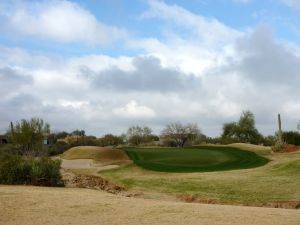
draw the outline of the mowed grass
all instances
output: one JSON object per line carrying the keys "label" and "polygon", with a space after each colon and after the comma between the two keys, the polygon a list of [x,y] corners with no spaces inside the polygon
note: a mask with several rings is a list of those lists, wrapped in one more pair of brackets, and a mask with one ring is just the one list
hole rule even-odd
{"label": "mowed grass", "polygon": [[219,171],[252,168],[266,164],[269,160],[256,154],[253,152],[237,149],[238,148],[219,146],[198,146],[200,147],[182,148],[124,148],[124,150],[135,164],[143,168],[156,171],[171,172],[198,172]]}
{"label": "mowed grass", "polygon": [[129,160],[129,159],[125,152],[119,149],[115,149],[102,147],[92,146],[77,146],[79,147],[74,147],[65,152],[61,155],[61,158],[69,160],[76,159],[92,159],[96,162],[120,162]]}
{"label": "mowed grass", "polygon": [[258,146],[252,149],[249,145],[244,146],[240,145],[241,148],[245,148],[269,159],[270,162],[262,166],[248,169],[230,170],[210,172],[177,173],[161,172],[145,169],[139,166],[133,164],[125,166],[112,170],[99,172],[99,175],[116,183],[124,186],[134,191],[141,191],[150,198],[160,198],[167,195],[174,198],[184,195],[190,195],[201,201],[208,201],[212,200],[217,202],[229,204],[260,204],[276,202],[295,202],[300,201],[300,152],[288,153],[271,153],[270,149]]}

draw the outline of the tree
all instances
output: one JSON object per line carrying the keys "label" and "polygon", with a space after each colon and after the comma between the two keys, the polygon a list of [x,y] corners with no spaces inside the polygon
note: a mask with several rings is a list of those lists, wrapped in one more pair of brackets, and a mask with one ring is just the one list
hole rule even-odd
{"label": "tree", "polygon": [[300,134],[298,132],[294,131],[284,131],[286,132],[282,132],[282,135],[283,141],[287,143],[288,144],[292,144],[297,146],[300,145]]}
{"label": "tree", "polygon": [[152,135],[152,129],[146,126],[142,127],[138,126],[131,126],[127,131],[127,138],[129,143],[134,145],[138,145],[142,143],[145,143],[153,141],[152,139],[154,138],[151,138],[156,136]]}
{"label": "tree", "polygon": [[85,131],[83,130],[76,130],[70,133],[73,135],[84,137],[85,135]]}
{"label": "tree", "polygon": [[188,141],[192,141],[196,139],[199,136],[200,132],[199,128],[198,128],[197,124],[192,124],[182,125],[182,124],[178,122],[176,123],[171,123],[165,126],[167,127],[163,130],[161,135],[163,139],[173,141],[177,147],[183,147],[186,143]]}
{"label": "tree", "polygon": [[50,133],[50,125],[39,118],[32,118],[29,120],[22,119],[21,121],[17,122],[16,122],[14,126],[11,122],[9,133],[10,136],[13,144],[20,148],[21,153],[25,155],[37,155],[41,153],[41,152],[44,136]]}
{"label": "tree", "polygon": [[238,123],[237,130],[237,135],[238,139],[242,142],[250,143],[254,143],[256,144],[260,141],[261,137],[261,136],[255,126],[255,121],[253,113],[249,111],[244,111],[241,116]]}
{"label": "tree", "polygon": [[56,139],[63,139],[69,135],[67,132],[63,131],[56,133],[55,136]]}
{"label": "tree", "polygon": [[225,123],[223,126],[223,131],[222,138],[225,139],[232,139],[236,138],[237,128],[237,124],[235,122],[231,122],[229,123]]}
{"label": "tree", "polygon": [[240,117],[239,121],[236,123],[237,122],[225,123],[223,126],[223,132],[222,136],[223,140],[226,139],[228,140],[237,141],[245,143],[251,143],[255,144],[259,143],[262,139],[262,136],[258,131],[255,126],[255,121],[253,113],[249,111],[244,111]]}
{"label": "tree", "polygon": [[300,120],[297,126],[297,127],[300,132]]}
{"label": "tree", "polygon": [[121,144],[123,144],[123,138],[119,136],[116,136],[111,134],[107,134],[102,137],[98,139],[98,144],[101,146],[115,146]]}

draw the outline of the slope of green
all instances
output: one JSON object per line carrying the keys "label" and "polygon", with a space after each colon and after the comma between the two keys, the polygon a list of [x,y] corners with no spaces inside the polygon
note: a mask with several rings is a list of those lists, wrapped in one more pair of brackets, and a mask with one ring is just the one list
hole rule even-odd
{"label": "slope of green", "polygon": [[258,205],[262,204],[266,205],[278,202],[294,205],[300,204],[300,152],[288,153],[268,153],[263,152],[261,153],[271,161],[263,166],[248,169],[219,171],[211,172],[177,173],[161,172],[145,169],[134,164],[107,171],[100,171],[99,175],[131,190],[144,192],[150,198],[160,198],[166,195],[173,197],[185,195],[194,197],[196,201],[211,202],[217,202],[229,204],[233,204]]}
{"label": "slope of green", "polygon": [[124,148],[130,159],[137,165],[145,169],[157,171],[170,172],[202,172],[217,171],[252,168],[265,165],[269,160],[252,152],[231,147],[217,146],[198,146],[200,147],[182,148]]}

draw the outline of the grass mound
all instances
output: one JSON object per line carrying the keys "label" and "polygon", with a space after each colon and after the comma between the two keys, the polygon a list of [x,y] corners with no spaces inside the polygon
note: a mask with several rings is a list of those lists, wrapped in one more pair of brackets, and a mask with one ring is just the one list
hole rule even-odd
{"label": "grass mound", "polygon": [[122,150],[109,148],[93,146],[77,146],[79,147],[74,147],[63,153],[61,157],[64,159],[69,159],[67,160],[76,159],[92,159],[97,162],[116,161],[120,161],[129,160],[128,156]]}
{"label": "grass mound", "polygon": [[198,146],[200,147],[182,148],[184,149],[172,148],[126,148],[124,149],[130,158],[137,165],[143,168],[150,170],[168,172],[202,172],[217,171],[252,168],[264,165],[269,161],[268,159],[258,155],[256,153],[231,147],[215,146]]}

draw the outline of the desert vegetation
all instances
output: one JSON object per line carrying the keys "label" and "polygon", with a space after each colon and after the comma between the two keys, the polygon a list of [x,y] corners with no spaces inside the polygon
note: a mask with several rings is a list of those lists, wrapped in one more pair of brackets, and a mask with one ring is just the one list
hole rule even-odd
{"label": "desert vegetation", "polygon": [[89,136],[82,128],[69,132],[64,131],[51,133],[50,126],[41,119],[35,118],[10,124],[7,134],[8,142],[0,145],[0,184],[28,184],[50,186],[59,186],[63,185],[60,169],[62,159],[65,166],[73,160],[79,160],[76,165],[84,161],[87,166],[72,167],[61,171],[80,175],[95,176],[132,191],[143,191],[144,197],[165,196],[172,198],[196,202],[213,202],[231,204],[256,205],[281,204],[285,207],[298,208],[299,192],[299,153],[296,146],[292,153],[284,153],[285,149],[279,149],[279,153],[274,153],[274,146],[279,139],[287,146],[291,145],[295,146],[299,145],[299,131],[278,131],[272,136],[265,137],[257,130],[253,113],[244,111],[237,122],[224,123],[221,137],[211,138],[202,133],[197,124],[184,124],[177,122],[167,124],[160,134],[154,134],[150,127],[137,125],[129,127],[125,133],[120,135],[106,134],[101,137]]}
{"label": "desert vegetation", "polygon": [[11,144],[0,148],[0,184],[25,184],[49,186],[62,186],[63,184],[61,180],[60,169],[60,160],[53,160],[47,156],[47,153],[43,147],[43,142],[44,138],[50,131],[50,125],[46,123],[40,118],[33,118],[29,120],[23,119],[15,124],[11,123],[7,134],[10,138]]}
{"label": "desert vegetation", "polygon": [[36,159],[32,158],[25,158],[19,155],[13,156],[15,155],[7,155],[1,158],[0,169],[0,183],[5,184],[24,184],[42,186],[63,186],[63,183],[61,179],[60,168],[60,160],[53,160],[45,157]]}

